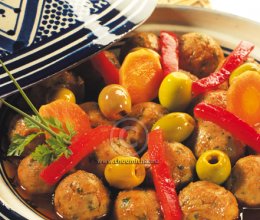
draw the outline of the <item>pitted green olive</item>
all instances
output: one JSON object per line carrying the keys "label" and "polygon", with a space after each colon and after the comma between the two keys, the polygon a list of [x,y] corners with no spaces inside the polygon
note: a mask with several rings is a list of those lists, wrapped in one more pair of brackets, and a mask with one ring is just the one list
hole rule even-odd
{"label": "pitted green olive", "polygon": [[172,72],[165,77],[160,86],[159,91],[159,98],[160,104],[166,108],[170,111],[182,111],[187,107],[191,100],[191,91],[192,81],[189,76],[182,72]]}
{"label": "pitted green olive", "polygon": [[258,64],[254,63],[245,63],[241,65],[234,70],[231,74],[229,80],[229,84],[233,84],[232,83],[236,77],[237,77],[243,73],[249,70],[252,71],[256,71],[260,73],[260,66]]}
{"label": "pitted green olive", "polygon": [[152,130],[159,129],[163,130],[164,137],[166,141],[172,142],[176,141],[177,142],[181,142],[183,141],[193,132],[195,124],[195,121],[189,114],[180,112],[176,112],[165,115],[161,118],[153,125]]}
{"label": "pitted green olive", "polygon": [[218,150],[209,150],[205,152],[199,157],[199,158],[196,164],[196,171],[198,175],[198,176],[201,180],[205,180],[213,182],[217,184],[221,184],[229,177],[231,170],[231,165],[229,157],[223,152]]}

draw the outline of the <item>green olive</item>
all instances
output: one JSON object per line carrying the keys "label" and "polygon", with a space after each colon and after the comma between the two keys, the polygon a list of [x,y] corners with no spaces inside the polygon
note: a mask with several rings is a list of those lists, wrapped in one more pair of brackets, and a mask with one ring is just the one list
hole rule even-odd
{"label": "green olive", "polygon": [[163,130],[164,139],[167,141],[172,142],[176,141],[177,142],[181,142],[183,141],[193,132],[195,124],[195,121],[189,114],[180,112],[176,112],[165,115],[161,118],[153,125],[152,130],[159,129]]}
{"label": "green olive", "polygon": [[70,90],[66,88],[59,88],[54,95],[53,100],[62,99],[63,99],[69,102],[76,103],[76,98],[73,92]]}
{"label": "green olive", "polygon": [[166,108],[170,111],[182,111],[187,107],[191,100],[191,91],[192,81],[189,76],[182,72],[172,72],[165,77],[160,86],[159,91],[159,98],[160,104]]}
{"label": "green olive", "polygon": [[254,63],[245,63],[241,65],[234,70],[231,74],[229,80],[229,84],[233,84],[232,83],[236,77],[237,77],[243,73],[249,70],[252,71],[256,71],[260,73],[260,66],[258,64]]}
{"label": "green olive", "polygon": [[118,156],[109,161],[109,162],[106,166],[104,174],[107,181],[110,185],[120,189],[130,189],[135,187],[139,185],[144,181],[145,177],[145,168],[144,164],[141,163],[140,159],[136,157],[126,156]]}
{"label": "green olive", "polygon": [[120,85],[116,84],[112,84],[103,88],[99,95],[98,100],[99,107],[104,116],[112,120],[118,120],[126,115],[131,112],[131,107],[132,105],[130,96],[128,92],[125,88]]}
{"label": "green olive", "polygon": [[217,184],[222,184],[229,177],[231,170],[231,165],[229,157],[223,152],[218,150],[209,150],[205,152],[199,157],[199,158],[196,164],[196,171],[198,175],[198,176],[201,180],[205,180],[210,181]]}

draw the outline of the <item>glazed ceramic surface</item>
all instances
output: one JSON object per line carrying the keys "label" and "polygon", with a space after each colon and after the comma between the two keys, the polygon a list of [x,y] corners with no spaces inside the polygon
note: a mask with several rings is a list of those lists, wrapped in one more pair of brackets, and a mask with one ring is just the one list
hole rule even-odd
{"label": "glazed ceramic surface", "polygon": [[[195,31],[205,33],[210,35],[219,41],[225,52],[227,54],[238,44],[240,40],[245,40],[250,41],[256,45],[256,46],[252,54],[259,62],[260,58],[260,37],[259,39],[260,31],[260,24],[253,22],[249,20],[212,10],[206,9],[182,7],[174,7],[166,6],[164,7],[158,7],[147,22],[138,29],[140,30],[158,32],[161,30],[170,30],[178,33],[182,33]],[[23,201],[15,192],[7,180],[5,172],[1,165],[0,170],[0,201],[1,199],[0,208],[1,215],[3,218],[18,219],[25,219],[23,218],[38,220],[45,218],[39,214]],[[59,63],[59,58],[53,58],[51,57],[56,64]],[[71,65],[74,61],[73,56],[68,55],[72,60]],[[46,57],[51,56],[47,52]],[[120,32],[120,28],[115,30]],[[7,63],[11,66],[11,61]],[[72,55],[78,56],[76,53]],[[74,45],[77,46],[80,42]],[[100,32],[101,35],[104,32]],[[39,41],[41,43],[40,38]]]}
{"label": "glazed ceramic surface", "polygon": [[[150,16],[156,5],[156,0],[115,0],[0,0],[0,58],[7,66],[14,76],[23,87],[29,86],[60,71],[65,69],[84,59],[115,42],[127,33],[135,28]],[[0,67],[0,96],[5,96],[13,92],[15,89],[4,70]]]}

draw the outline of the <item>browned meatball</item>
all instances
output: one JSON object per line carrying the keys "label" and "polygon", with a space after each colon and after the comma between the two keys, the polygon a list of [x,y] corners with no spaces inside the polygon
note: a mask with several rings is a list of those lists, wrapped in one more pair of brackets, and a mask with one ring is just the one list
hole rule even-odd
{"label": "browned meatball", "polygon": [[18,167],[18,176],[19,182],[22,188],[26,190],[28,192],[32,194],[40,194],[49,193],[53,191],[53,187],[47,184],[40,178],[40,174],[41,172],[45,167],[37,161],[33,160],[31,156],[28,156],[22,160]]}
{"label": "browned meatball", "polygon": [[101,125],[113,125],[114,123],[114,121],[108,120],[101,112],[99,108],[98,103],[94,102],[86,102],[80,105],[80,107],[88,114],[90,121],[91,127],[94,128]]}
{"label": "browned meatball", "polygon": [[[19,116],[15,116],[12,120],[10,124],[8,135],[10,140],[16,135],[25,136],[27,136],[33,133],[35,133],[39,131],[38,129],[30,128],[27,127],[25,123],[24,119]],[[26,156],[33,152],[37,146],[44,143],[45,139],[45,135],[43,134],[37,136],[25,147],[24,151],[21,156]]]}
{"label": "browned meatball", "polygon": [[153,220],[158,220],[163,219],[162,216],[160,209],[160,205],[157,199],[155,192],[152,190],[131,190],[129,191],[123,191],[119,193],[115,202],[114,212],[115,216],[115,219],[120,220],[138,220],[142,219]]}
{"label": "browned meatball", "polygon": [[79,168],[93,173],[100,177],[103,177],[105,168],[108,161],[118,156],[134,156],[138,157],[137,153],[136,152],[133,147],[124,140],[117,138],[113,138],[115,139],[105,141],[100,145],[97,148],[94,153],[80,162]]}
{"label": "browned meatball", "polygon": [[214,39],[207,35],[200,33],[188,33],[181,36],[180,41],[179,53],[180,61],[180,68],[188,71],[194,74],[200,78],[207,76],[211,73],[215,71],[219,64],[224,58],[224,55],[222,50],[218,43]]}
{"label": "browned meatball", "polygon": [[[195,170],[196,160],[191,150],[182,144],[177,142],[171,143],[169,143],[165,142],[165,148],[166,160],[170,168],[170,170],[173,179],[177,188],[179,188],[193,180],[195,174]],[[151,164],[147,163],[145,164],[146,170],[146,179],[149,185],[152,180],[151,175]],[[144,161],[148,161],[149,163],[149,156],[147,152],[143,155],[142,160]]]}
{"label": "browned meatball", "polygon": [[109,199],[109,194],[107,190],[102,183],[94,174],[79,170],[63,179],[58,186],[55,191],[54,200],[54,204],[56,212],[64,219],[80,219],[89,220],[96,219],[100,217],[104,216],[108,213]]}
{"label": "browned meatball", "polygon": [[45,80],[33,87],[29,90],[29,96],[32,102],[38,107],[49,102],[53,100],[53,97],[59,88],[66,88],[71,90],[74,94],[78,103],[79,103],[84,99],[85,93],[85,86],[84,82],[80,76],[78,76],[70,71],[64,71],[56,75]]}
{"label": "browned meatball", "polygon": [[189,143],[193,148],[194,153],[197,158],[203,153],[208,150],[216,149],[224,152],[228,155],[230,159],[232,164],[234,164],[238,159],[244,155],[245,149],[244,144],[243,144],[238,140],[233,137],[230,133],[223,129],[219,126],[210,121],[198,120],[197,125],[194,132],[193,133],[190,143]]}
{"label": "browned meatball", "polygon": [[216,90],[208,92],[203,96],[203,97],[201,101],[205,102],[205,103],[214,105],[224,108],[226,108],[227,104],[227,91],[225,90]]}
{"label": "browned meatball", "polygon": [[233,166],[231,175],[228,180],[227,185],[228,189],[232,192],[233,192],[235,196],[241,204],[248,206],[260,206],[260,155],[249,155],[251,156],[244,157],[238,160],[234,167]]}
{"label": "browned meatball", "polygon": [[122,123],[119,123],[119,126],[125,128],[128,132],[128,136],[127,138],[128,142],[132,144],[138,151],[139,152],[143,152],[144,148],[145,150],[147,134],[151,129],[154,123],[163,116],[168,113],[167,109],[163,107],[159,104],[151,102],[143,102],[145,103],[140,103],[133,106],[131,112],[126,119],[123,120]]}
{"label": "browned meatball", "polygon": [[204,181],[197,181],[190,184],[181,191],[179,195],[179,201],[183,214],[183,219],[186,220],[194,220],[192,219],[201,220],[209,219],[212,220],[233,220],[238,218],[239,211],[237,202],[233,194],[225,189],[225,188],[210,182]]}
{"label": "browned meatball", "polygon": [[159,52],[159,42],[158,37],[156,34],[149,32],[139,32],[137,33],[136,33],[132,36],[128,38],[128,39],[125,43],[121,49],[120,54],[120,61],[122,62],[127,54],[134,48],[139,47],[148,48],[153,50],[157,52]]}

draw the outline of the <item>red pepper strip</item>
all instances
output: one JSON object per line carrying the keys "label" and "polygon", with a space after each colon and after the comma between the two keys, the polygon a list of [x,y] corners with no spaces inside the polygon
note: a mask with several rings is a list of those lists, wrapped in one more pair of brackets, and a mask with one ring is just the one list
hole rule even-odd
{"label": "red pepper strip", "polygon": [[155,130],[150,132],[148,138],[148,149],[149,159],[152,161],[158,161],[158,163],[152,163],[151,166],[152,175],[157,195],[161,205],[165,220],[180,220],[182,215],[181,209],[179,203],[177,194],[175,189],[175,185],[173,180],[171,177],[169,167],[166,162],[165,157],[164,147],[163,134],[161,130]]}
{"label": "red pepper strip", "polygon": [[98,54],[91,58],[91,61],[94,67],[102,76],[103,77],[106,84],[118,84],[119,82],[119,71],[116,67],[106,56],[104,51],[102,51],[98,53]]}
{"label": "red pepper strip", "polygon": [[163,69],[164,75],[165,76],[172,72],[177,71],[178,71],[179,67],[179,53],[178,49],[179,41],[177,35],[171,32],[162,31],[161,33],[160,31],[160,37],[161,57],[161,61]]}
{"label": "red pepper strip", "polygon": [[196,96],[200,94],[216,88],[221,84],[225,82],[229,77],[232,71],[233,71],[245,61],[246,61],[251,51],[253,50],[254,46],[252,43],[245,41],[241,41],[239,44],[233,51],[226,59],[219,70],[216,71],[207,77],[198,80],[192,83],[192,92],[194,96]]}
{"label": "red pepper strip", "polygon": [[71,156],[67,158],[63,155],[58,159],[45,168],[40,174],[40,177],[48,184],[52,185],[58,182],[64,174],[65,174],[78,164],[81,160],[95,150],[97,146],[101,144],[104,141],[110,138],[118,137],[122,138],[126,138],[127,134],[125,130],[110,126],[100,126],[91,130],[75,139],[75,141],[68,147],[72,152]]}
{"label": "red pepper strip", "polygon": [[260,153],[260,136],[255,129],[245,122],[230,112],[220,107],[204,103],[201,103],[194,107],[194,113],[195,117],[198,117],[212,122],[218,125],[224,129],[230,132],[234,137],[238,139],[252,148],[257,152]]}

